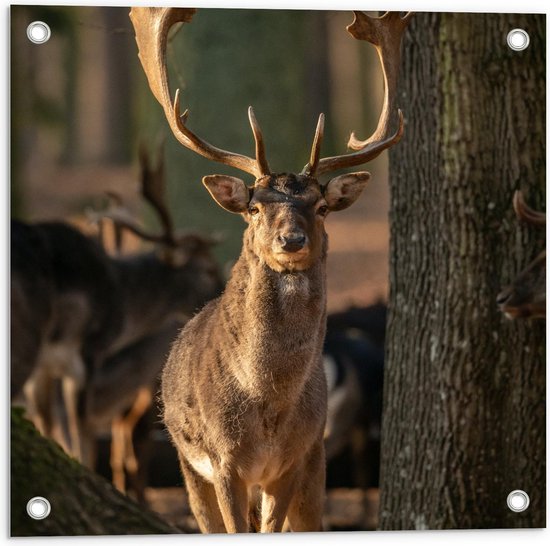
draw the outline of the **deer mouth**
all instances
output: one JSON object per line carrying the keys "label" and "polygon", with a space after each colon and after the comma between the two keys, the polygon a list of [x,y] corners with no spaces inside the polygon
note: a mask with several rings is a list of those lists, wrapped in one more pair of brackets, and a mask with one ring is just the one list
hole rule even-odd
{"label": "deer mouth", "polygon": [[504,304],[500,306],[501,311],[508,319],[513,320],[520,318],[546,318],[545,307],[534,304],[525,304],[517,306],[512,306]]}
{"label": "deer mouth", "polygon": [[513,320],[522,316],[523,316],[523,314],[520,308],[513,307],[501,306],[500,309],[507,319],[512,320]]}
{"label": "deer mouth", "polygon": [[309,267],[310,250],[303,248],[294,252],[284,251],[280,250],[273,255],[278,264],[286,269],[293,270],[300,270]]}

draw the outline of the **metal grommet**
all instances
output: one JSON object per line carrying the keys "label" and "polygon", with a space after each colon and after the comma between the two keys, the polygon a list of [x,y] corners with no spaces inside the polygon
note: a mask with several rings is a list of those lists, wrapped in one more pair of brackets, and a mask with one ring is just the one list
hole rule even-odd
{"label": "metal grommet", "polygon": [[521,51],[525,49],[529,46],[530,39],[528,33],[522,29],[517,28],[510,31],[507,36],[507,41],[508,45],[512,50],[517,51]]}
{"label": "metal grommet", "polygon": [[44,518],[48,517],[51,511],[51,506],[48,500],[43,497],[38,496],[30,499],[27,504],[26,509],[28,514],[32,519],[39,520],[46,519]]}
{"label": "metal grommet", "polygon": [[528,508],[530,501],[528,494],[522,490],[515,490],[510,492],[507,498],[507,504],[510,510],[517,512],[523,512]]}
{"label": "metal grommet", "polygon": [[28,25],[27,30],[27,36],[30,41],[36,44],[42,44],[46,42],[50,39],[51,35],[51,31],[49,26],[45,22],[39,21],[34,21]]}

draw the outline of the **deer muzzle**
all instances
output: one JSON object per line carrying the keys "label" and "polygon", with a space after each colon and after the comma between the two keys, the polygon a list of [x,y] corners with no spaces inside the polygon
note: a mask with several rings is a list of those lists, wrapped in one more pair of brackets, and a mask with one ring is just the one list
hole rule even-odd
{"label": "deer muzzle", "polygon": [[496,302],[500,309],[508,319],[525,318],[545,318],[546,314],[546,300],[541,298],[529,297],[523,297],[515,291],[513,286],[509,286],[498,294]]}
{"label": "deer muzzle", "polygon": [[301,233],[291,233],[287,234],[278,236],[278,242],[282,251],[286,253],[294,253],[299,251],[303,249],[307,242],[307,238],[305,234]]}

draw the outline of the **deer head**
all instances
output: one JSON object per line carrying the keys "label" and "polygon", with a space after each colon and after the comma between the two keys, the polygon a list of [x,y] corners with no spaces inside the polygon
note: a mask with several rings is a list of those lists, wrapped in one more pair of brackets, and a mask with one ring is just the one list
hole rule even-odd
{"label": "deer head", "polygon": [[172,100],[169,88],[166,64],[167,35],[170,28],[175,22],[189,22],[196,10],[180,8],[132,8],[130,16],[135,29],[140,58],[152,91],[162,107],[174,135],[183,146],[207,158],[253,175],[256,182],[248,187],[242,179],[224,175],[204,176],[203,182],[215,201],[226,210],[242,215],[251,228],[250,243],[256,255],[276,271],[298,271],[308,269],[323,252],[325,245],[323,222],[328,212],[346,209],[359,197],[370,176],[368,172],[356,172],[335,177],[322,186],[318,180],[321,174],[367,163],[400,140],[403,133],[403,117],[401,111],[397,111],[398,129],[391,134],[390,127],[397,81],[401,37],[409,22],[410,14],[402,18],[398,13],[388,13],[380,18],[372,18],[355,11],[355,20],[347,29],[354,37],[369,41],[375,45],[382,61],[385,83],[385,98],[377,129],[369,139],[360,142],[353,133],[347,146],[356,151],[334,157],[320,158],[320,152],[324,129],[324,115],[320,113],[309,161],[300,173],[272,173],[267,160],[263,135],[251,106],[247,111],[255,143],[255,157],[250,157],[216,148],[192,132],[187,125],[189,111],[181,114],[179,89]]}
{"label": "deer head", "polygon": [[[519,318],[546,318],[546,252],[542,251],[524,270],[520,272],[510,285],[503,290],[497,297],[497,302],[502,312],[510,319]],[[516,191],[513,200],[513,205],[518,219],[530,225],[544,228],[546,224],[546,215],[530,208],[525,202],[521,191]]]}

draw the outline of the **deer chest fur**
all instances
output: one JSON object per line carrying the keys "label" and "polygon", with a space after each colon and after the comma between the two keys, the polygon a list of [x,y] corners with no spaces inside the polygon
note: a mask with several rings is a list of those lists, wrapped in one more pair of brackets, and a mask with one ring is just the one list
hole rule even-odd
{"label": "deer chest fur", "polygon": [[325,302],[324,271],[321,265],[311,271],[279,275],[265,267],[240,270],[238,263],[225,292],[218,300],[210,303],[186,325],[173,348],[163,374],[162,394],[164,405],[164,420],[181,453],[197,473],[208,479],[221,467],[235,468],[244,481],[251,485],[268,481],[303,457],[304,449],[322,435],[326,411],[326,381],[321,361],[322,345],[325,333]]}

